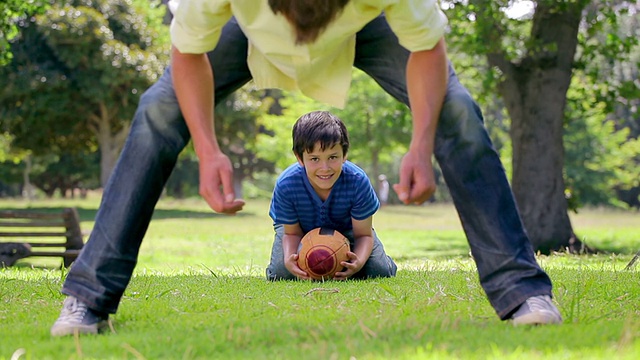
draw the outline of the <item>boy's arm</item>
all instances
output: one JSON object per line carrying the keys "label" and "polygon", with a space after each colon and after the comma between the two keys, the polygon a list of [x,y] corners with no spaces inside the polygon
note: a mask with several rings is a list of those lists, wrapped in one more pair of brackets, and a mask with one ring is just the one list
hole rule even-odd
{"label": "boy's arm", "polygon": [[298,256],[298,248],[304,234],[298,222],[293,225],[283,225],[284,229],[284,234],[282,242],[285,266],[290,273],[301,279],[309,279],[308,274],[299,268],[297,264]]}
{"label": "boy's arm", "polygon": [[352,276],[361,270],[371,255],[373,244],[372,216],[371,216],[363,220],[357,220],[352,218],[352,222],[354,239],[354,246],[351,252],[348,253],[349,258],[349,262],[342,262],[342,265],[346,267],[345,271],[336,273],[335,278],[337,280],[344,280]]}

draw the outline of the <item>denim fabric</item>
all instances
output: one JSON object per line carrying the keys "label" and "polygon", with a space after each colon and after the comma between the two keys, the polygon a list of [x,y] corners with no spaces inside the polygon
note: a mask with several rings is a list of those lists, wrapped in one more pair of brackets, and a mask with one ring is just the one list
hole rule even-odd
{"label": "denim fabric", "polygon": [[[373,235],[374,242],[371,255],[361,270],[350,279],[363,279],[381,277],[392,277],[396,275],[397,270],[397,266],[393,260],[385,252],[384,247],[374,230]],[[297,278],[287,270],[284,264],[284,257],[282,244],[284,233],[284,228],[281,224],[274,226],[275,233],[270,262],[266,270],[266,276],[268,280],[290,280]],[[351,248],[353,249],[354,243],[353,231],[349,231],[342,234],[349,239]]]}
{"label": "denim fabric", "polygon": [[[551,295],[552,287],[549,277],[538,265],[524,228],[503,168],[484,127],[482,115],[477,105],[458,80],[454,70],[450,67],[449,83],[436,134],[435,153],[459,215],[478,269],[480,282],[499,317],[505,319],[527,298],[537,295]],[[84,249],[70,270],[62,290],[64,294],[76,296],[96,311],[114,313],[131,278],[140,246],[159,196],[180,152],[189,140],[189,134],[175,97],[169,67],[162,78],[143,94],[124,148],[105,190],[94,228]],[[405,69],[409,53],[400,45],[382,15],[364,27],[357,35],[355,66],[369,74],[390,94],[407,105]],[[215,72],[215,95],[217,101],[239,88],[252,78],[246,65],[247,40],[233,19],[225,26],[218,46],[209,56]]]}

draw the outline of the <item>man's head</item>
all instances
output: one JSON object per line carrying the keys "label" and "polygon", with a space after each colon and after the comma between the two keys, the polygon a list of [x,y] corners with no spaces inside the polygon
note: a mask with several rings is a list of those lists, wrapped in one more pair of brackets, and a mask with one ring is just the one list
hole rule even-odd
{"label": "man's head", "polygon": [[344,124],[338,117],[327,111],[314,111],[301,116],[296,122],[293,127],[292,133],[293,141],[293,153],[301,160],[305,151],[309,153],[313,152],[318,143],[322,151],[337,145],[341,146],[342,151],[342,155],[346,157],[349,147],[349,139],[347,130]]}
{"label": "man's head", "polygon": [[293,26],[296,37],[296,44],[302,44],[314,42],[320,34],[342,10],[349,0],[269,0],[269,4],[272,10],[276,14],[281,13]]}

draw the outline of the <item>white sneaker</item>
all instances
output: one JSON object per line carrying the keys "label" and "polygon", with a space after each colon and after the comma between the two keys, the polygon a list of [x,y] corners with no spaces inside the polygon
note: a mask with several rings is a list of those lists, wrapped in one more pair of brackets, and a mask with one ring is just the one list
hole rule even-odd
{"label": "white sneaker", "polygon": [[512,316],[513,325],[532,325],[555,324],[560,324],[563,320],[557,308],[553,303],[550,296],[546,295],[541,295],[528,298]]}
{"label": "white sneaker", "polygon": [[108,314],[100,314],[88,308],[86,304],[74,297],[70,296],[65,299],[61,313],[59,317],[51,328],[51,336],[60,336],[73,335],[74,333],[83,334],[97,334],[108,327]]}

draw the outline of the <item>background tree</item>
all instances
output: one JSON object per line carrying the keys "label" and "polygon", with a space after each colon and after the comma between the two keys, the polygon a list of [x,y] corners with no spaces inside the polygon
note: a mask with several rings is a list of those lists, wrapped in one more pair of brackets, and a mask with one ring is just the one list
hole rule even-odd
{"label": "background tree", "polygon": [[[44,11],[47,4],[43,1],[6,0],[0,3],[0,67],[6,65],[12,58],[12,54],[10,50],[10,41],[13,40],[18,33],[17,21],[25,17],[27,13],[35,13]],[[10,134],[4,128],[0,127],[0,164],[5,163],[8,165],[14,166],[29,155],[29,151],[12,150],[10,145],[14,137]],[[5,182],[0,181],[0,197],[3,194],[9,194],[13,195],[16,191],[14,186],[6,182],[10,179],[12,171],[7,168],[11,167],[5,165],[0,171],[0,176]],[[2,109],[0,109],[0,119],[4,118]]]}
{"label": "background tree", "polygon": [[0,91],[0,103],[6,110],[5,125],[15,137],[14,145],[40,154],[55,151],[67,154],[98,147],[100,152],[101,184],[105,184],[117,158],[141,93],[157,79],[168,61],[168,45],[167,28],[161,23],[165,10],[156,3],[143,0],[70,0],[62,3],[54,1],[50,9],[43,14],[23,19],[19,22],[20,34],[12,43],[13,59],[10,64],[0,69],[0,82],[10,85]]}
{"label": "background tree", "polygon": [[[596,7],[592,7],[588,15],[590,19],[606,17],[606,21],[588,21],[595,25],[589,28],[588,37],[583,40],[586,49],[579,62],[579,74],[584,80],[584,85],[580,90],[586,93],[583,98],[589,97],[603,106],[603,111],[606,115],[605,121],[613,123],[615,129],[626,133],[629,142],[637,141],[640,135],[640,46],[637,46],[640,35],[640,2],[613,1],[610,10],[603,13]],[[640,176],[632,174],[629,181],[615,184],[614,189],[620,202],[640,209]],[[636,152],[636,157],[626,156],[622,158],[618,152],[614,161],[624,161],[624,169],[629,172],[640,169],[640,152]]]}
{"label": "background tree", "polygon": [[[590,29],[603,22],[615,24],[615,17],[606,15],[600,17],[588,18],[591,2],[586,0],[557,1],[543,0],[528,3],[535,5],[529,15],[522,18],[515,19],[508,16],[506,10],[519,1],[505,1],[472,0],[467,4],[457,1],[448,2],[448,15],[453,18],[451,42],[456,50],[485,55],[491,71],[485,80],[485,85],[494,85],[503,100],[510,118],[510,138],[512,146],[512,186],[526,226],[535,248],[543,252],[579,245],[572,228],[568,213],[568,204],[565,198],[565,183],[563,175],[565,156],[563,141],[567,92],[571,83],[573,71],[578,65],[575,60],[580,40],[587,39]],[[599,14],[616,13],[610,2],[596,2],[595,5]],[[630,39],[618,39],[617,43],[634,44]],[[581,46],[582,51],[599,49]],[[625,52],[618,52],[617,57],[623,56]],[[581,35],[581,28],[587,35]]]}
{"label": "background tree", "polygon": [[270,137],[272,133],[259,121],[260,114],[267,113],[273,99],[266,95],[265,90],[258,90],[249,85],[223,99],[215,108],[215,124],[218,141],[224,152],[229,156],[234,168],[234,189],[237,196],[242,197],[243,193],[242,185],[245,181],[253,179],[254,174],[262,172],[274,173],[274,163],[264,159],[256,150],[256,143],[258,134],[265,134]]}
{"label": "background tree", "polygon": [[[573,119],[565,124],[564,142],[565,146],[565,192],[569,208],[575,211],[584,205],[599,206],[603,205],[621,207],[622,203],[615,194],[618,189],[628,189],[637,185],[640,180],[640,168],[633,163],[640,160],[640,141],[636,138],[629,138],[630,129],[626,127],[617,130],[615,120],[607,119],[606,104],[597,100],[589,86],[572,86],[568,93],[569,100],[567,108],[568,118]],[[583,79],[579,76],[574,76],[574,82],[579,82]]]}

